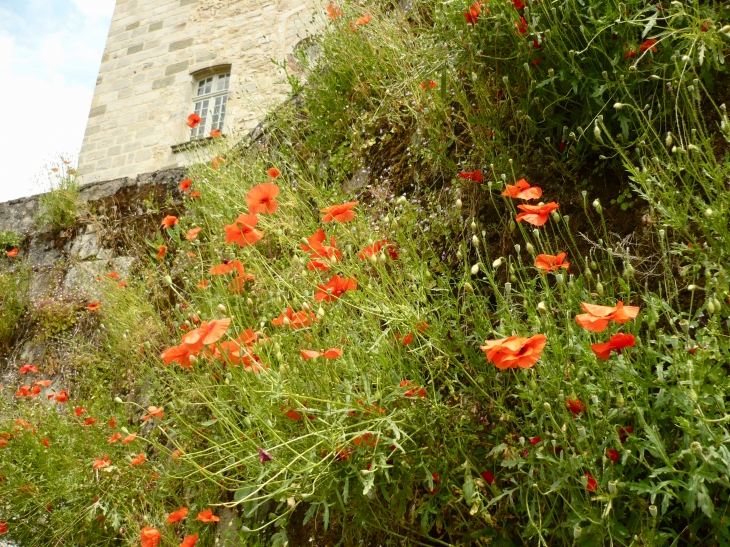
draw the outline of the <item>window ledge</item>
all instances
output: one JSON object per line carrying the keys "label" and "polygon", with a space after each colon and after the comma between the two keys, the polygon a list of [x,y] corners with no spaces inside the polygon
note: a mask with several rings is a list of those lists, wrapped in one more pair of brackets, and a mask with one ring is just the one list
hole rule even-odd
{"label": "window ledge", "polygon": [[204,147],[209,145],[213,140],[225,138],[225,134],[222,134],[218,137],[208,137],[197,139],[192,140],[171,146],[172,153],[180,153],[195,149]]}

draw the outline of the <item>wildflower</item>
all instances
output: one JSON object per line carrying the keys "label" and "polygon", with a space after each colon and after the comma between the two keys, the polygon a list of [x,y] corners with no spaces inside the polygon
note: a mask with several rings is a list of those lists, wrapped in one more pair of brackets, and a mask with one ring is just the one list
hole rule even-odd
{"label": "wildflower", "polygon": [[561,268],[568,270],[570,265],[569,262],[565,261],[566,253],[564,252],[554,256],[542,254],[538,255],[534,264],[535,267],[541,270],[541,273],[545,274],[550,271],[557,271]]}
{"label": "wildflower", "polygon": [[226,234],[226,243],[237,243],[240,247],[244,247],[254,244],[262,238],[264,234],[255,228],[258,223],[258,217],[253,214],[242,214],[237,218],[233,224],[224,226]]}
{"label": "wildflower", "polygon": [[179,220],[176,216],[168,215],[163,219],[161,223],[161,227],[162,229],[166,229],[170,228],[179,222]]}
{"label": "wildflower", "polygon": [[4,534],[7,533],[8,529],[7,522],[5,521],[1,521],[0,524],[0,534]]}
{"label": "wildflower", "polygon": [[110,279],[116,280],[120,279],[120,275],[116,272],[113,272],[106,274],[106,277]]}
{"label": "wildflower", "polygon": [[320,228],[316,233],[308,238],[307,239],[308,244],[300,244],[303,251],[311,253],[309,258],[316,258],[320,257],[330,259],[334,257],[341,261],[342,257],[342,252],[336,249],[336,241],[333,235],[330,239],[330,244],[326,245],[326,236],[323,230]]}
{"label": "wildflower", "polygon": [[633,434],[634,429],[632,428],[634,427],[628,427],[624,428],[619,428],[619,439],[622,445],[623,444],[624,444],[628,437],[628,435]]}
{"label": "wildflower", "polygon": [[319,291],[315,294],[314,299],[319,302],[324,301],[330,302],[339,298],[345,291],[357,289],[357,281],[353,278],[344,279],[338,275],[334,275],[327,284],[322,284],[318,285]]}
{"label": "wildflower", "polygon": [[541,441],[541,437],[537,436],[539,437],[534,437],[529,439],[530,444],[534,446],[535,445],[539,444]]}
{"label": "wildflower", "polygon": [[192,199],[200,198],[201,196],[201,194],[199,190],[194,190],[194,191],[190,193],[189,197]]}
{"label": "wildflower", "polygon": [[657,47],[656,49],[655,44],[659,42],[658,41],[657,39],[647,39],[640,45],[639,52],[639,53],[643,53],[648,50],[650,50],[655,53],[657,52]]}
{"label": "wildflower", "polygon": [[113,417],[109,420],[108,425],[111,428],[115,428],[116,426],[116,419],[117,418]]}
{"label": "wildflower", "polygon": [[98,459],[94,461],[92,466],[94,470],[97,470],[108,466],[111,465],[111,461],[108,455],[107,455],[102,458]]}
{"label": "wildflower", "polygon": [[46,447],[49,447],[50,445],[50,439],[48,438],[41,438],[40,440],[42,444]]}
{"label": "wildflower", "polygon": [[597,488],[597,482],[595,478],[593,478],[589,472],[586,472],[585,476],[587,479],[586,489],[591,492],[595,492]]}
{"label": "wildflower", "polygon": [[33,385],[35,385],[43,387],[49,387],[52,383],[52,381],[50,380],[41,380],[33,383]]}
{"label": "wildflower", "polygon": [[619,453],[617,450],[608,448],[606,451],[606,455],[615,465],[618,461],[619,457]]}
{"label": "wildflower", "polygon": [[415,383],[409,380],[404,380],[399,383],[399,388],[409,388],[402,394],[406,397],[411,397],[416,396],[423,398],[427,396],[425,388],[417,386]]}
{"label": "wildflower", "polygon": [[478,18],[482,11],[483,2],[477,1],[472,4],[468,9],[464,11],[464,16],[467,23],[473,25],[477,23]]}
{"label": "wildflower", "polygon": [[160,245],[156,248],[158,248],[158,254],[155,256],[159,259],[162,258],[166,255],[167,249],[168,248],[164,245]]}
{"label": "wildflower", "polygon": [[483,182],[483,176],[480,170],[475,170],[471,172],[460,172],[458,176],[463,179],[470,180],[476,182]]}
{"label": "wildflower", "polygon": [[279,187],[275,184],[266,182],[253,187],[248,193],[246,197],[246,202],[249,207],[249,213],[253,215],[260,213],[267,214],[272,214],[277,211],[278,205],[275,199],[280,193]]}
{"label": "wildflower", "polygon": [[512,0],[513,5],[515,9],[520,10],[524,9],[526,5],[526,4],[523,3],[522,0]]}
{"label": "wildflower", "polygon": [[218,320],[214,320],[209,322],[203,321],[200,326],[183,336],[182,343],[198,349],[204,345],[211,345],[218,341],[226,332],[231,322],[231,318],[223,318]]}
{"label": "wildflower", "polygon": [[154,417],[160,419],[164,418],[164,415],[162,407],[157,407],[152,405],[147,407],[148,414],[141,419],[145,422]]}
{"label": "wildflower", "polygon": [[216,138],[221,136],[221,131],[217,129],[210,131],[209,136],[212,138]]}
{"label": "wildflower", "polygon": [[354,22],[358,25],[363,25],[368,24],[371,20],[371,16],[368,12],[361,17],[359,18]]}
{"label": "wildflower", "polygon": [[520,17],[520,21],[519,23],[515,23],[519,34],[526,34],[528,29],[527,28],[527,23],[524,17],[522,16]]}
{"label": "wildflower", "polygon": [[177,449],[171,453],[171,457],[174,459],[176,459],[180,457],[183,453],[181,450]]}
{"label": "wildflower", "polygon": [[201,117],[198,114],[194,113],[188,116],[188,120],[187,123],[188,127],[192,128],[196,128],[202,121]]}
{"label": "wildflower", "polygon": [[172,362],[176,362],[184,368],[192,368],[192,364],[190,358],[194,356],[197,356],[198,350],[193,347],[186,344],[180,344],[182,345],[172,347],[164,350],[160,356],[163,361],[164,365],[168,365]]}
{"label": "wildflower", "polygon": [[65,389],[57,394],[48,396],[49,398],[52,397],[57,402],[62,403],[66,403],[68,400],[68,393]]}
{"label": "wildflower", "polygon": [[432,473],[432,479],[434,484],[434,488],[433,489],[429,489],[429,493],[431,494],[435,494],[439,489],[438,485],[440,484],[440,478],[438,474],[436,473]]}
{"label": "wildflower", "polygon": [[499,340],[485,341],[485,346],[481,346],[480,349],[485,352],[488,361],[494,362],[498,369],[503,370],[509,368],[532,368],[539,359],[546,344],[546,337],[540,333],[528,338],[513,336]]}
{"label": "wildflower", "polygon": [[322,219],[322,223],[328,223],[334,220],[339,223],[350,222],[355,216],[355,212],[351,210],[360,203],[358,201],[341,204],[338,204],[321,209],[321,212],[326,213]]}
{"label": "wildflower", "polygon": [[272,324],[276,326],[287,325],[291,328],[295,329],[310,326],[312,321],[317,321],[316,316],[311,311],[303,310],[295,313],[290,306],[285,312],[278,317],[272,320]]}
{"label": "wildflower", "polygon": [[537,226],[542,226],[547,222],[549,213],[559,208],[559,204],[552,202],[544,205],[519,205],[516,207],[524,212],[517,214],[516,221],[520,223],[523,219],[530,224]]}
{"label": "wildflower", "polygon": [[308,360],[323,357],[327,359],[335,359],[339,357],[343,354],[343,350],[338,348],[331,348],[323,352],[316,351],[312,350],[301,350],[301,355],[303,359]]}
{"label": "wildflower", "polygon": [[636,56],[637,52],[633,48],[629,47],[627,47],[624,57],[625,61]]}
{"label": "wildflower", "polygon": [[490,485],[494,483],[495,479],[493,473],[487,470],[481,473],[481,477]]}
{"label": "wildflower", "polygon": [[565,401],[568,408],[575,418],[578,418],[586,409],[586,405],[581,401],[577,398],[573,399],[569,398],[566,398]]}
{"label": "wildflower", "polygon": [[98,421],[97,419],[89,417],[85,419],[84,425],[88,425],[86,426],[92,425]]}
{"label": "wildflower", "polygon": [[122,435],[120,433],[116,432],[108,439],[107,438],[107,443],[113,444],[114,443],[115,443],[122,438]]}
{"label": "wildflower", "polygon": [[401,339],[401,334],[397,332],[395,336],[396,340],[396,341],[400,341],[402,345],[406,346],[412,343],[414,336],[412,332],[407,335]]}
{"label": "wildflower", "polygon": [[101,308],[103,304],[100,302],[92,302],[87,305],[87,308],[91,311],[97,311]]}
{"label": "wildflower", "polygon": [[628,347],[635,347],[635,339],[633,335],[629,334],[617,333],[610,338],[609,342],[590,345],[591,349],[599,359],[605,360],[609,359],[611,350],[615,350],[620,354],[622,349]]}
{"label": "wildflower", "polygon": [[186,536],[182,543],[181,543],[180,547],[195,547],[196,544],[198,539],[198,535],[197,533],[191,536]]}
{"label": "wildflower", "polygon": [[327,8],[327,17],[331,19],[331,20],[335,20],[336,19],[342,15],[342,11],[333,3],[335,2],[330,2],[329,6]]}
{"label": "wildflower", "polygon": [[209,273],[212,275],[223,275],[229,273],[234,270],[236,270],[238,277],[248,281],[252,281],[255,280],[255,276],[250,274],[245,274],[245,268],[239,260],[236,259],[210,268]]}
{"label": "wildflower", "polygon": [[38,370],[37,366],[30,364],[25,364],[21,366],[19,370],[19,374],[23,375],[29,372],[35,373],[39,371]]}
{"label": "wildflower", "polygon": [[272,460],[274,459],[273,456],[266,451],[260,447],[257,447],[257,449],[260,461],[262,464]]}
{"label": "wildflower", "polygon": [[437,87],[437,83],[431,80],[430,80],[427,82],[424,81],[420,83],[420,87],[425,90],[426,89],[432,89],[436,87]]}
{"label": "wildflower", "polygon": [[19,251],[20,250],[16,247],[17,248],[12,248],[12,249],[6,252],[6,256],[12,258],[17,256]]}
{"label": "wildflower", "polygon": [[139,455],[131,460],[130,465],[131,466],[136,466],[141,464],[145,462],[146,461],[146,457],[143,453],[139,453]]}
{"label": "wildflower", "polygon": [[701,26],[701,31],[703,32],[707,32],[711,26],[711,22],[709,21],[704,21]]}
{"label": "wildflower", "polygon": [[186,240],[191,241],[195,240],[202,229],[203,228],[197,227],[191,229],[187,231],[186,236]]}
{"label": "wildflower", "polygon": [[217,169],[220,165],[224,165],[226,163],[226,159],[222,157],[218,156],[215,156],[212,160],[211,165],[212,169]]}
{"label": "wildflower", "polygon": [[577,315],[575,319],[578,324],[589,331],[596,332],[601,332],[606,329],[610,321],[613,321],[620,324],[625,323],[636,317],[640,311],[640,307],[630,306],[624,306],[620,300],[615,307],[602,306],[585,303],[582,303],[582,309],[589,313]]}
{"label": "wildflower", "polygon": [[141,543],[141,547],[157,547],[161,539],[161,535],[159,531],[152,527],[145,527],[140,531]]}
{"label": "wildflower", "polygon": [[83,407],[77,407],[74,409],[74,413],[77,418],[83,414],[88,412],[88,409]]}
{"label": "wildflower", "polygon": [[273,167],[272,167],[268,169],[267,173],[268,175],[272,180],[277,178],[280,176],[280,172],[277,168]]}
{"label": "wildflower", "polygon": [[508,185],[501,195],[515,199],[521,199],[528,200],[537,199],[542,196],[542,189],[536,186],[532,186],[523,178],[513,185]]}
{"label": "wildflower", "polygon": [[[285,416],[295,421],[300,421],[303,417],[297,412],[293,409],[291,409],[285,412]],[[282,411],[284,408],[286,407],[282,407]]]}
{"label": "wildflower", "polygon": [[394,260],[398,259],[398,253],[394,245],[385,239],[373,243],[371,246],[366,246],[358,255],[359,259],[365,260],[379,253],[383,248],[387,251],[390,257]]}
{"label": "wildflower", "polygon": [[121,441],[122,444],[129,444],[134,441],[137,437],[137,432],[128,435],[123,439]]}
{"label": "wildflower", "polygon": [[184,179],[179,183],[179,187],[180,191],[184,192],[188,192],[190,189],[192,184],[192,180],[190,179]]}

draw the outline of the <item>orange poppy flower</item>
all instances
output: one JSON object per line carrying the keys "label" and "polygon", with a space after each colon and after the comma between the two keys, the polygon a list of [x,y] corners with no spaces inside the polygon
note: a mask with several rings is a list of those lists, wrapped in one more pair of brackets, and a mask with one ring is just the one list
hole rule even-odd
{"label": "orange poppy flower", "polygon": [[188,127],[192,128],[196,128],[202,121],[201,117],[198,114],[194,113],[188,116],[188,120],[187,123]]}
{"label": "orange poppy flower", "polygon": [[559,208],[559,204],[552,202],[544,205],[519,205],[516,207],[524,212],[518,214],[516,218],[517,222],[524,220],[530,224],[537,226],[542,226],[547,222],[549,213]]}
{"label": "orange poppy flower", "polygon": [[594,332],[601,332],[606,329],[610,321],[622,324],[634,319],[638,314],[641,308],[633,306],[624,306],[623,302],[619,301],[615,307],[602,306],[585,303],[582,303],[582,309],[588,313],[576,315],[576,321],[579,325],[588,330]]}
{"label": "orange poppy flower", "polygon": [[330,2],[329,6],[327,8],[327,17],[333,20],[334,20],[342,15],[342,11],[333,3],[335,2]]}
{"label": "orange poppy flower", "polygon": [[206,510],[199,512],[195,520],[200,521],[206,523],[218,522],[220,520],[218,516],[213,515],[211,509],[206,509]]}
{"label": "orange poppy flower", "polygon": [[217,169],[220,165],[224,165],[226,163],[226,159],[222,157],[218,156],[217,156],[213,158],[211,165],[213,169]]}
{"label": "orange poppy flower", "polygon": [[329,264],[321,260],[312,260],[307,264],[307,268],[311,271],[313,271],[316,269],[323,271],[328,271],[331,269]]}
{"label": "orange poppy flower", "polygon": [[508,197],[515,199],[523,199],[528,200],[537,199],[542,196],[542,189],[538,187],[532,186],[524,179],[520,179],[515,185],[507,185],[507,186],[502,195]]}
{"label": "orange poppy flower", "polygon": [[359,18],[354,22],[358,25],[363,25],[368,24],[371,20],[371,14],[367,13],[362,16],[362,17]]}
{"label": "orange poppy flower", "polygon": [[161,223],[161,227],[162,229],[166,229],[170,228],[176,224],[177,224],[179,220],[176,216],[168,215],[163,219]]}
{"label": "orange poppy flower", "polygon": [[121,442],[123,444],[129,444],[134,441],[137,437],[137,433],[136,432],[126,436]]}
{"label": "orange poppy flower", "polygon": [[285,312],[278,317],[272,320],[272,324],[276,326],[287,325],[291,328],[295,329],[310,326],[312,321],[316,322],[317,318],[315,314],[310,311],[304,310],[295,313],[290,306]]}
{"label": "orange poppy flower", "polygon": [[38,381],[34,382],[34,385],[37,385],[43,387],[49,387],[52,383],[52,381],[50,380],[40,380],[42,381]]}
{"label": "orange poppy flower", "polygon": [[189,197],[192,199],[200,198],[201,196],[201,194],[199,190],[195,190],[190,193]]}
{"label": "orange poppy flower", "polygon": [[176,459],[180,457],[183,453],[181,450],[177,449],[171,453],[171,457],[174,459]]}
{"label": "orange poppy flower", "polygon": [[120,433],[116,432],[108,439],[107,438],[107,443],[113,444],[114,443],[115,443],[122,438],[122,435]]}
{"label": "orange poppy flower", "polygon": [[168,365],[172,362],[176,362],[184,368],[192,368],[190,361],[190,356],[197,356],[198,351],[186,344],[180,344],[182,345],[172,347],[164,350],[160,356],[164,363],[164,365]]}
{"label": "orange poppy flower", "polygon": [[48,438],[41,438],[40,440],[42,444],[46,447],[49,447],[50,445],[50,439]]}
{"label": "orange poppy flower", "polygon": [[111,461],[108,455],[107,455],[102,458],[98,459],[93,462],[93,469],[95,470],[106,467],[110,465],[111,465]]}
{"label": "orange poppy flower", "polygon": [[92,302],[87,305],[87,308],[91,311],[97,311],[101,308],[103,304],[100,302]]}
{"label": "orange poppy flower", "polygon": [[116,419],[117,418],[113,417],[109,420],[108,425],[111,428],[115,428],[116,426]]}
{"label": "orange poppy flower", "polygon": [[19,374],[23,375],[29,372],[35,373],[39,371],[38,370],[37,366],[30,364],[25,364],[21,366],[19,370]]}
{"label": "orange poppy flower", "polygon": [[236,259],[210,268],[209,273],[212,275],[224,275],[229,273],[234,270],[236,271],[238,276],[246,280],[251,281],[255,280],[255,276],[250,274],[245,274],[245,268],[239,260]]}
{"label": "orange poppy flower", "polygon": [[459,177],[464,179],[471,180],[475,182],[483,182],[483,175],[480,170],[476,170],[472,172],[460,172]]}
{"label": "orange poppy flower", "polygon": [[549,271],[557,271],[562,268],[568,270],[570,265],[569,262],[565,261],[566,253],[564,252],[554,256],[542,254],[538,255],[534,264],[536,268],[540,269],[543,275]]}
{"label": "orange poppy flower", "polygon": [[273,167],[272,167],[268,169],[267,173],[268,175],[272,180],[277,178],[280,176],[280,172],[277,168]]}
{"label": "orange poppy flower", "polygon": [[432,89],[436,87],[437,87],[437,83],[431,80],[427,82],[424,81],[420,83],[420,87],[423,89]]}
{"label": "orange poppy flower", "polygon": [[539,359],[546,344],[546,337],[540,333],[528,338],[513,336],[499,340],[489,341],[485,341],[485,346],[481,346],[480,349],[485,352],[488,360],[496,365],[498,369],[502,370],[510,368],[532,368]]}
{"label": "orange poppy flower", "polygon": [[467,23],[473,25],[477,22],[478,18],[482,11],[483,2],[477,1],[472,4],[469,9],[464,11],[464,16]]}
{"label": "orange poppy flower", "polygon": [[141,547],[157,547],[161,539],[161,535],[159,531],[152,527],[145,527],[140,531],[141,543]]}
{"label": "orange poppy flower", "polygon": [[145,422],[154,417],[160,419],[164,418],[163,407],[157,407],[152,405],[147,407],[148,414],[141,419]]}
{"label": "orange poppy flower", "polygon": [[191,331],[182,337],[181,343],[191,346],[199,348],[205,345],[211,345],[220,340],[227,330],[231,322],[231,318],[223,318],[218,320],[214,320],[209,322],[203,321],[199,327]]}
{"label": "orange poppy flower", "polygon": [[338,275],[334,275],[327,284],[322,284],[318,285],[319,291],[314,295],[314,299],[319,302],[324,301],[330,302],[339,298],[345,291],[357,289],[357,281],[353,278],[344,279]]}
{"label": "orange poppy flower", "polygon": [[590,345],[591,349],[599,359],[605,360],[609,359],[611,350],[616,350],[619,354],[623,348],[635,346],[635,339],[633,335],[629,334],[617,333],[610,338],[609,342]]}
{"label": "orange poppy flower", "polygon": [[339,357],[343,354],[343,350],[338,348],[332,348],[323,352],[311,350],[301,350],[301,355],[303,359],[308,360],[317,358],[322,357],[329,359],[334,359]]}
{"label": "orange poppy flower", "polygon": [[328,223],[334,220],[335,221],[341,223],[351,221],[355,216],[355,212],[351,209],[360,203],[357,201],[334,205],[320,210],[325,214],[321,222]]}
{"label": "orange poppy flower", "polygon": [[221,136],[221,131],[216,129],[217,130],[211,130],[209,134],[211,138],[216,138]]}
{"label": "orange poppy flower", "polygon": [[136,466],[141,464],[145,462],[146,461],[146,457],[143,453],[139,453],[139,455],[131,460],[130,462],[130,466]]}
{"label": "orange poppy flower", "polygon": [[399,385],[400,388],[408,388],[403,395],[406,397],[411,397],[416,395],[422,398],[427,396],[427,393],[425,389],[416,385],[415,383],[409,380],[402,380]]}
{"label": "orange poppy flower", "polygon": [[330,259],[336,256],[338,260],[342,260],[342,252],[336,249],[336,241],[333,235],[330,239],[330,245],[325,245],[326,237],[324,231],[320,228],[315,234],[307,238],[308,245],[300,244],[303,251],[311,253],[310,258],[316,258],[320,257]]}
{"label": "orange poppy flower", "polygon": [[19,250],[18,248],[14,248],[6,252],[6,256],[9,257],[16,257],[18,254]]}
{"label": "orange poppy flower", "polygon": [[77,407],[74,409],[74,413],[77,418],[83,414],[88,412],[88,409],[83,407]]}
{"label": "orange poppy flower", "polygon": [[88,417],[90,418],[86,418],[84,424],[88,426],[89,425],[93,425],[93,424],[98,422],[98,420],[94,418]]}
{"label": "orange poppy flower", "polygon": [[279,187],[275,183],[266,182],[253,187],[248,193],[246,197],[246,202],[249,207],[249,213],[254,214],[262,213],[265,214],[274,214],[279,206],[275,199],[280,193]]}
{"label": "orange poppy flower", "polygon": [[648,50],[650,50],[655,53],[659,50],[654,45],[658,43],[658,39],[646,39],[640,46],[639,53],[643,53]]}
{"label": "orange poppy flower", "polygon": [[358,255],[359,259],[365,260],[379,253],[382,249],[386,249],[391,258],[395,260],[398,259],[398,253],[394,245],[386,239],[384,239],[374,243],[373,245],[365,247]]}
{"label": "orange poppy flower", "polygon": [[188,514],[189,510],[185,507],[181,507],[181,508],[177,510],[170,513],[166,521],[168,523],[175,523],[180,521],[184,519]]}
{"label": "orange poppy flower", "polygon": [[195,240],[202,229],[203,228],[197,227],[191,229],[187,231],[186,236],[186,240],[191,241]]}
{"label": "orange poppy flower", "polygon": [[179,189],[183,192],[188,192],[190,189],[192,184],[192,180],[190,179],[185,179],[179,183]]}
{"label": "orange poppy flower", "polygon": [[52,396],[56,402],[62,403],[66,403],[68,400],[68,392],[64,390]]}
{"label": "orange poppy flower", "polygon": [[414,338],[414,334],[411,332],[401,339],[401,337],[400,333],[396,333],[396,341],[400,341],[402,345],[406,346],[411,344]]}
{"label": "orange poppy flower", "polygon": [[168,248],[164,245],[160,245],[156,248],[158,248],[158,254],[155,256],[159,259],[162,258],[166,255],[167,249]]}
{"label": "orange poppy flower", "polygon": [[236,243],[242,247],[255,244],[264,236],[263,232],[255,229],[258,222],[258,217],[253,214],[241,214],[233,224],[224,226],[226,234],[226,243]]}
{"label": "orange poppy flower", "polygon": [[196,544],[198,540],[198,535],[197,533],[191,536],[186,536],[182,543],[181,543],[180,547],[195,547]]}
{"label": "orange poppy flower", "polygon": [[116,272],[111,272],[106,275],[106,277],[110,278],[115,280],[120,279],[120,275]]}

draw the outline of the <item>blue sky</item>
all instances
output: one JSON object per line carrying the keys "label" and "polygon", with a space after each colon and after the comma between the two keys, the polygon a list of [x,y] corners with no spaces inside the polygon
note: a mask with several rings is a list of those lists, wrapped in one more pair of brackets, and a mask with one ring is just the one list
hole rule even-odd
{"label": "blue sky", "polygon": [[94,88],[114,6],[116,0],[0,0],[0,115],[3,119],[3,130],[0,134],[0,159],[3,163],[0,178],[0,202],[40,192],[49,187],[50,167],[59,163],[61,157],[75,161],[82,141]]}

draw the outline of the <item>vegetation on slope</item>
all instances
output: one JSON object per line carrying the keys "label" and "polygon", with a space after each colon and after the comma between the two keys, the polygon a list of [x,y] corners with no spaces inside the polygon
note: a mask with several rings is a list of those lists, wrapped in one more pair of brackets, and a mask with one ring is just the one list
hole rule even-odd
{"label": "vegetation on slope", "polygon": [[[33,385],[45,378],[43,363],[5,409],[0,513],[10,536],[24,545],[157,545],[176,545],[197,533],[199,545],[214,545],[215,527],[204,511],[232,515],[241,544],[299,545],[316,536],[316,544],[531,545],[723,545],[728,539],[728,342],[728,121],[721,99],[728,15],[720,3],[571,2],[558,6],[514,0],[472,5],[419,1],[408,11],[389,3],[330,5],[328,29],[310,46],[306,83],[290,79],[301,100],[280,109],[269,121],[265,141],[230,150],[220,145],[189,170],[187,214],[165,218],[157,241],[137,242],[138,270],[128,279],[102,278],[103,306],[92,305],[99,344],[79,347],[74,356],[90,367],[87,381]],[[170,524],[167,516],[184,506],[188,517]]]}

